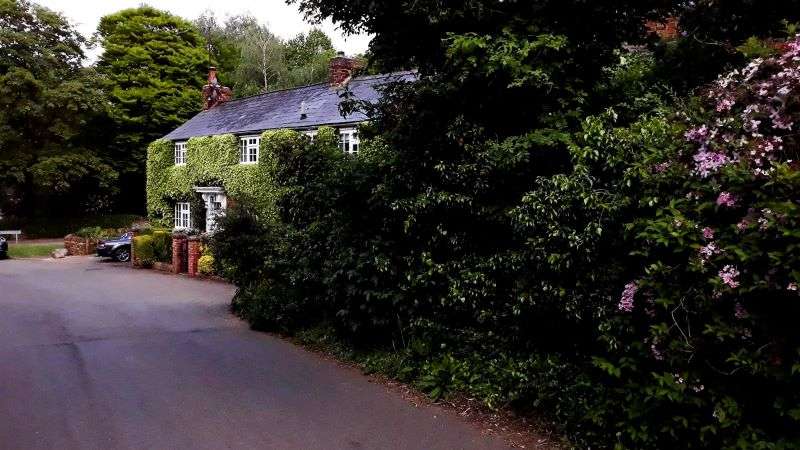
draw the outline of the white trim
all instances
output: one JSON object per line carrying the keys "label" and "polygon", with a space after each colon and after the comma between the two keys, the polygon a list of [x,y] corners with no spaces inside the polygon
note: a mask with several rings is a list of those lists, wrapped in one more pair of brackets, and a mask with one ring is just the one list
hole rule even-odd
{"label": "white trim", "polygon": [[174,165],[186,165],[187,147],[187,141],[176,141],[174,144],[174,154],[173,152],[174,160]]}
{"label": "white trim", "polygon": [[188,202],[176,202],[174,212],[174,229],[179,230],[184,230],[192,228],[191,219],[191,204]]}
{"label": "white trim", "polygon": [[222,187],[216,186],[194,186],[192,191],[199,193],[205,193],[220,194],[224,193],[224,189]]}
{"label": "white trim", "polygon": [[343,152],[352,155],[354,155],[358,153],[360,145],[360,140],[358,134],[358,129],[354,127],[350,128],[342,128],[338,129],[339,147]]}
{"label": "white trim", "polygon": [[257,164],[259,157],[260,135],[243,135],[239,137],[239,147],[240,151],[239,164]]}

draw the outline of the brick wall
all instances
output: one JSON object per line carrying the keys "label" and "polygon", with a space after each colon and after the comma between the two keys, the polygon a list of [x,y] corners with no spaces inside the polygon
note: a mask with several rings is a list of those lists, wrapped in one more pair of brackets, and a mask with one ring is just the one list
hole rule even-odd
{"label": "brick wall", "polygon": [[98,240],[90,238],[85,238],[69,234],[64,239],[64,245],[68,255],[91,255],[95,253]]}
{"label": "brick wall", "polygon": [[174,273],[179,273],[186,272],[187,260],[186,247],[187,249],[187,236],[181,233],[176,233],[172,235],[172,267]]}
{"label": "brick wall", "polygon": [[199,237],[194,236],[189,238],[188,243],[188,258],[187,271],[189,275],[193,277],[197,275],[198,271],[197,269],[201,251],[201,241]]}

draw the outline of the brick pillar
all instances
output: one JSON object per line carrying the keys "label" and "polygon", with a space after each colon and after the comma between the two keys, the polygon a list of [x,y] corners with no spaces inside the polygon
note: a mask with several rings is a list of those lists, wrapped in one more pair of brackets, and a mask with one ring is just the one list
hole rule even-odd
{"label": "brick pillar", "polygon": [[131,254],[130,263],[132,267],[136,267],[140,265],[139,264],[135,251],[134,239],[141,234],[139,229],[132,229],[128,232],[131,234],[131,245],[130,252]]}
{"label": "brick pillar", "polygon": [[200,253],[201,241],[199,237],[193,236],[188,239],[188,274],[193,277],[197,275],[197,271],[198,261],[200,257]]}
{"label": "brick pillar", "polygon": [[184,250],[187,238],[184,234],[180,233],[176,233],[172,235],[172,264],[174,273],[181,273],[184,265],[186,261],[185,260]]}

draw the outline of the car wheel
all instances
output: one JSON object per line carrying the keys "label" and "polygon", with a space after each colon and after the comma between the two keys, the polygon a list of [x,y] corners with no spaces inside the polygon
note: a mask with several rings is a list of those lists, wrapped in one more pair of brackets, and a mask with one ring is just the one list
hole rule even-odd
{"label": "car wheel", "polygon": [[124,248],[117,249],[113,254],[113,258],[117,261],[122,262],[126,262],[130,261],[131,256],[130,251],[130,249],[126,247],[122,247]]}

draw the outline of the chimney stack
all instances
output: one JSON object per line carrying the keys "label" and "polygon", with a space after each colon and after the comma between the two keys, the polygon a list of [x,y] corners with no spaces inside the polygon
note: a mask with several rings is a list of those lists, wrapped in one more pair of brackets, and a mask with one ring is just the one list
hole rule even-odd
{"label": "chimney stack", "polygon": [[203,109],[207,110],[212,108],[231,99],[232,95],[232,91],[230,88],[220,85],[217,78],[217,68],[211,65],[208,72],[207,84],[202,88],[203,102]]}
{"label": "chimney stack", "polygon": [[358,60],[346,57],[343,51],[339,51],[335,57],[330,60],[329,67],[329,85],[333,88],[340,88],[346,86],[355,73],[360,67]]}

